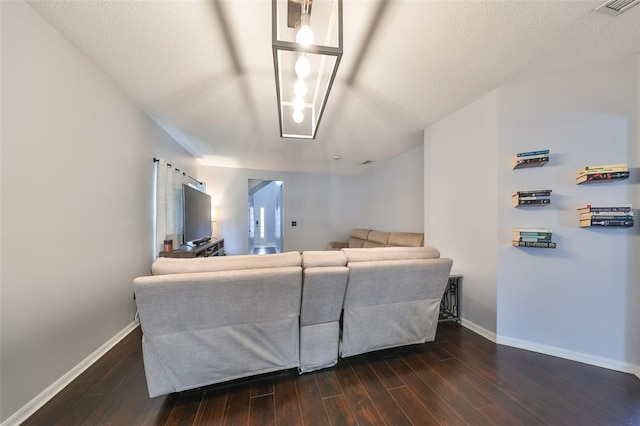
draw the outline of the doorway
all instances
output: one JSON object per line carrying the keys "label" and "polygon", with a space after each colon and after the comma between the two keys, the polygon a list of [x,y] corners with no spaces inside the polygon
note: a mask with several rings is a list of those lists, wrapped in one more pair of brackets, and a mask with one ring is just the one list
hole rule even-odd
{"label": "doorway", "polygon": [[248,216],[249,254],[264,254],[281,253],[283,245],[283,237],[282,233],[283,227],[283,191],[284,181],[278,181],[253,179],[249,179],[248,184]]}

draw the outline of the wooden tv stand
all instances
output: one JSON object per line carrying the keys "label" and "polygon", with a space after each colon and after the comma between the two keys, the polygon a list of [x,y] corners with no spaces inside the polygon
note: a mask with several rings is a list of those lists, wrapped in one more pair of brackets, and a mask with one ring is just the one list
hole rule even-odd
{"label": "wooden tv stand", "polygon": [[200,257],[221,256],[225,254],[224,249],[224,238],[219,239],[215,239],[208,242],[186,250],[181,249],[168,252],[166,251],[161,251],[159,255],[161,257],[176,258],[193,258]]}

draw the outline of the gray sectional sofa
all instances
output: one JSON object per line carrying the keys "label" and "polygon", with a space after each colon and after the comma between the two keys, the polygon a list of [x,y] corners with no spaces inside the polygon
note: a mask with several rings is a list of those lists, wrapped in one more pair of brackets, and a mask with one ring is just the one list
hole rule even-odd
{"label": "gray sectional sofa", "polygon": [[435,338],[440,299],[444,291],[453,260],[440,258],[438,250],[428,247],[389,247],[383,248],[296,252],[259,256],[246,255],[188,259],[158,258],[152,266],[152,275],[136,278],[133,283],[143,337],[143,358],[150,397],[209,385],[252,375],[293,368],[303,373],[335,365],[339,358],[380,349],[429,341]]}

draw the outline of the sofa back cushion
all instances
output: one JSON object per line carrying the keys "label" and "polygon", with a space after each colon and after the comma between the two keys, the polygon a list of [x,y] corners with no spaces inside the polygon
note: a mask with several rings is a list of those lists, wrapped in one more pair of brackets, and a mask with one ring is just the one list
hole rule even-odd
{"label": "sofa back cushion", "polygon": [[316,267],[343,266],[346,266],[347,260],[345,254],[341,251],[306,251],[301,254],[302,260],[302,265],[304,269]]}
{"label": "sofa back cushion", "polygon": [[402,232],[391,232],[388,241],[387,245],[390,246],[413,247],[420,247],[424,245],[424,233]]}
{"label": "sofa back cushion", "polygon": [[349,280],[346,292],[344,304],[345,309],[360,306],[377,306],[396,303],[432,299],[441,300],[452,264],[452,259],[438,258],[424,259],[387,260],[355,262],[349,265]]}
{"label": "sofa back cushion", "polygon": [[159,275],[202,272],[213,272],[254,269],[301,266],[302,262],[300,253],[296,252],[288,252],[284,253],[265,255],[212,256],[214,257],[189,259],[171,258],[167,258],[161,257],[155,260],[152,266],[152,275]]}
{"label": "sofa back cushion", "polygon": [[301,267],[290,267],[178,274],[168,274],[157,276],[139,277],[134,280],[134,289],[144,332],[150,336],[176,333],[191,330],[201,330],[219,327],[226,327],[257,322],[270,322],[299,316],[301,293]]}
{"label": "sofa back cushion", "polygon": [[369,234],[367,241],[364,244],[363,248],[379,247],[383,247],[387,245],[390,233],[391,232],[384,232],[372,230]]}
{"label": "sofa back cushion", "polygon": [[440,257],[440,253],[435,247],[381,247],[377,248],[346,248],[342,249],[347,259],[347,263],[384,260],[399,260],[422,259],[432,259]]}
{"label": "sofa back cushion", "polygon": [[367,240],[368,237],[371,230],[367,229],[359,228],[354,228],[351,232],[349,240],[348,247],[358,248],[362,248]]}

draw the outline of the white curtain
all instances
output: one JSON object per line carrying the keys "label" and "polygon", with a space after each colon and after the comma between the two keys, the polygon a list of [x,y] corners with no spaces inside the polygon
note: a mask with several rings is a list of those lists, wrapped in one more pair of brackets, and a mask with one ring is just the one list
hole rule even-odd
{"label": "white curtain", "polygon": [[205,184],[197,181],[192,178],[185,173],[174,167],[165,160],[161,159],[156,162],[156,236],[154,257],[157,257],[158,253],[163,250],[163,246],[164,240],[177,239],[173,249],[177,249],[182,242],[182,227],[183,221],[182,217],[183,213],[182,204],[182,185],[186,184],[205,192]]}

